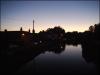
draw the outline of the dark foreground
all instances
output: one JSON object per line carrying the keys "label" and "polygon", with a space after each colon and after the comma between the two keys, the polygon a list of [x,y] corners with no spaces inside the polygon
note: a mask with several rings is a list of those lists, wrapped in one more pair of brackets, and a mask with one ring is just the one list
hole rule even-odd
{"label": "dark foreground", "polygon": [[13,46],[7,49],[9,52],[1,56],[1,73],[0,75],[10,74],[11,75],[20,75],[18,74],[25,75],[39,75],[37,74],[44,75],[48,75],[57,74],[64,75],[62,74],[71,75],[99,75],[99,55],[100,43],[96,42],[98,41],[89,42],[85,42],[85,41],[80,44],[68,44],[64,42],[58,42],[60,43],[54,42],[50,42],[44,45],[39,46],[37,45],[32,48],[26,48],[23,46]]}

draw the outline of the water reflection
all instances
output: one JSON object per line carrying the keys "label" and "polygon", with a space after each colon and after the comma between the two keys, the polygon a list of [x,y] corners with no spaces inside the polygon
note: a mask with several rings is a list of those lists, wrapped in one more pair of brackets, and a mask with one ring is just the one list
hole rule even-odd
{"label": "water reflection", "polygon": [[[65,74],[72,75],[77,74],[82,75],[86,74],[97,75],[97,71],[96,68],[98,69],[99,69],[98,64],[99,61],[98,56],[98,52],[100,48],[100,46],[97,45],[99,44],[88,43],[90,42],[86,43],[87,42],[80,44],[67,44],[63,42],[59,43],[49,43],[45,45],[40,45],[42,46],[35,47],[32,49],[25,49],[24,47],[20,47],[14,48],[10,50],[11,52],[8,53],[8,55],[2,57],[2,71],[3,73],[7,72],[6,73],[15,75],[16,74],[23,74],[27,75],[42,74],[40,75],[44,74],[48,75],[49,74]],[[85,62],[94,62],[90,64],[89,64]],[[12,52],[12,50],[13,50],[15,51]],[[96,67],[95,66],[96,63]]]}
{"label": "water reflection", "polygon": [[99,56],[100,43],[96,41],[90,41],[92,42],[88,42],[82,43],[82,56],[88,64],[93,63],[94,63],[98,73],[99,75],[99,68],[100,70],[99,63],[99,59],[100,61]]}
{"label": "water reflection", "polygon": [[48,73],[51,74],[69,74],[73,75],[71,74],[77,74],[79,75],[86,74],[84,75],[89,74],[96,74],[96,70],[94,66],[96,65],[93,64],[89,65],[85,62],[83,58],[82,59],[81,45],[76,46],[78,47],[70,45],[66,45],[64,52],[60,53],[62,54],[57,55],[53,53],[46,52],[43,54],[41,54],[38,56],[37,57],[35,60],[36,72],[36,74],[43,74],[47,75]]}

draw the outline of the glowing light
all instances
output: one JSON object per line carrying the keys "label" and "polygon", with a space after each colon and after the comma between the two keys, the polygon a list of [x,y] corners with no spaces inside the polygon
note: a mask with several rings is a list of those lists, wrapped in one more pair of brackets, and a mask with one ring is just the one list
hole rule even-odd
{"label": "glowing light", "polygon": [[61,46],[61,48],[62,50],[63,46]]}
{"label": "glowing light", "polygon": [[39,42],[42,43],[42,41]]}
{"label": "glowing light", "polygon": [[22,36],[26,35],[24,34],[23,32]]}

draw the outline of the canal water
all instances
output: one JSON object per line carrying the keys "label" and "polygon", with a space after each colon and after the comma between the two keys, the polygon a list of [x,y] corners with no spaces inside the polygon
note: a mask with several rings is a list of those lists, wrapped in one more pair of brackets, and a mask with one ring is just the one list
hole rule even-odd
{"label": "canal water", "polygon": [[[66,43],[64,50],[60,52],[54,52],[49,50],[48,52],[48,50],[41,53],[32,60],[31,60],[22,66],[20,68],[16,73],[17,74],[21,74],[36,75],[38,74],[43,75],[49,75],[47,74],[53,75],[54,73],[54,75],[58,74],[63,75],[63,74],[70,75],[98,75],[97,69],[95,64],[92,62],[87,62],[85,57],[84,59],[84,57],[85,53],[84,55],[82,49],[82,45],[81,44],[77,45],[67,45]],[[61,47],[62,49],[62,46]]]}

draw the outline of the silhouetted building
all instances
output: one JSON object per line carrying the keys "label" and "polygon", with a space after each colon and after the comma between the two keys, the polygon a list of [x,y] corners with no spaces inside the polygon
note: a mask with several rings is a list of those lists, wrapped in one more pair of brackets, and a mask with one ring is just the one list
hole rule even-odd
{"label": "silhouetted building", "polygon": [[20,31],[22,31],[22,27],[21,26]]}
{"label": "silhouetted building", "polygon": [[7,32],[7,29],[3,30],[6,32]]}
{"label": "silhouetted building", "polygon": [[29,32],[30,34],[30,30],[29,28]]}

